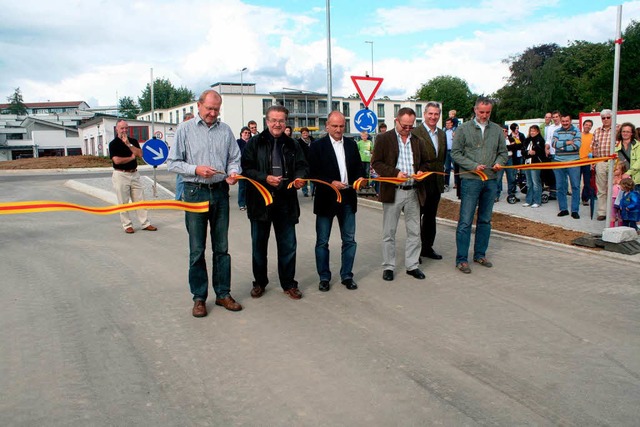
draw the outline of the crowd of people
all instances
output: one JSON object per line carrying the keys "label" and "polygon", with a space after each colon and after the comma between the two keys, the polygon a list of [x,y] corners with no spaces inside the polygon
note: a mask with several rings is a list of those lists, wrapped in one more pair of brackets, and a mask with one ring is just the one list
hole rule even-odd
{"label": "crowd of people", "polygon": [[[312,195],[316,237],[315,260],[321,293],[331,290],[329,241],[334,220],[338,221],[341,243],[339,282],[349,290],[359,289],[352,272],[356,253],[357,194],[353,184],[361,178],[384,178],[372,185],[383,208],[381,241],[383,281],[394,281],[396,272],[396,232],[401,217],[405,225],[404,260],[406,274],[420,281],[426,277],[420,266],[424,257],[440,261],[443,257],[435,250],[436,214],[442,193],[450,190],[451,176],[461,205],[456,234],[455,268],[465,274],[472,273],[469,261],[489,269],[493,264],[487,256],[494,204],[500,200],[503,178],[506,174],[508,197],[515,198],[527,188],[524,208],[540,207],[543,188],[556,194],[560,216],[579,218],[580,203],[598,194],[598,220],[604,220],[607,197],[614,197],[616,223],[635,228],[640,214],[640,146],[634,125],[626,122],[619,126],[614,194],[607,194],[606,162],[586,167],[574,166],[570,163],[580,158],[609,156],[610,109],[601,111],[603,125],[590,134],[593,122],[586,120],[579,131],[569,116],[556,112],[545,114],[545,123],[531,126],[526,137],[515,123],[507,128],[490,121],[493,101],[481,96],[475,101],[473,118],[461,123],[453,110],[440,129],[441,104],[428,102],[421,121],[416,128],[416,112],[410,108],[400,108],[389,131],[383,122],[374,138],[364,131],[357,141],[345,135],[346,119],[338,110],[328,114],[325,134],[315,141],[308,128],[300,128],[300,139],[293,139],[293,129],[287,125],[289,111],[282,105],[273,105],[266,110],[266,129],[259,133],[256,122],[251,120],[236,139],[230,127],[219,120],[222,98],[218,92],[206,89],[198,99],[198,115],[180,124],[168,158],[168,170],[177,174],[183,186],[180,201],[209,203],[208,212],[184,212],[189,244],[188,280],[193,300],[192,316],[206,317],[209,282],[215,293],[215,304],[236,312],[243,308],[231,295],[231,257],[228,251],[229,207],[229,186],[238,184],[238,209],[246,212],[250,225],[253,282],[250,296],[260,299],[268,287],[268,243],[272,229],[276,240],[278,281],[285,295],[296,301],[303,297],[296,280],[296,225],[301,214],[297,190],[301,190],[304,198]],[[141,154],[136,142],[126,138],[126,122],[120,122],[114,146],[114,184],[133,177],[135,158]],[[560,167],[549,170],[527,169],[522,175],[508,165],[550,163]],[[212,240],[212,261],[210,277],[204,255],[208,231]],[[157,230],[149,222],[145,212],[138,212],[144,230]],[[265,194],[247,179],[266,187],[273,203],[265,204]],[[123,203],[140,198],[137,192],[118,195]],[[127,215],[121,219],[127,233],[133,230]],[[476,224],[474,244],[469,258],[474,217]],[[414,176],[426,172],[426,178],[417,180]],[[566,202],[570,183],[571,205]],[[591,184],[597,183],[597,194]]]}

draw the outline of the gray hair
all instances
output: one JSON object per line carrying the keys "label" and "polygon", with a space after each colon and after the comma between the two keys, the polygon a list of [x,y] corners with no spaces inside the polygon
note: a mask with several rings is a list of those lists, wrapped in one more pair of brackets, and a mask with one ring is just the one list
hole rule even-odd
{"label": "gray hair", "polygon": [[426,104],[426,108],[425,110],[431,107],[436,108],[441,112],[442,111],[441,108],[440,104],[436,102],[431,101]]}
{"label": "gray hair", "polygon": [[600,113],[600,117],[608,116],[612,116],[613,114],[612,110],[608,109],[603,109]]}

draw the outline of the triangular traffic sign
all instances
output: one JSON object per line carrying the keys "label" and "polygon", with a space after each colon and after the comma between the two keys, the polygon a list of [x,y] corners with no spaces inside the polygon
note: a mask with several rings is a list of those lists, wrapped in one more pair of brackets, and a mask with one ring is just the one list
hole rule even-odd
{"label": "triangular traffic sign", "polygon": [[370,104],[373,99],[383,80],[383,78],[378,77],[356,76],[350,76],[366,108]]}

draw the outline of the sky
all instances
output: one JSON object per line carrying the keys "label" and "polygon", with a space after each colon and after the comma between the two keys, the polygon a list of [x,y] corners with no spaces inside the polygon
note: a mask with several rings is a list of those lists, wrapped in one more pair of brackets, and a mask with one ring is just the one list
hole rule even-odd
{"label": "sky", "polygon": [[[215,82],[240,82],[240,69],[247,67],[242,76],[244,83],[255,83],[257,93],[265,93],[290,88],[327,93],[327,0],[290,0],[279,2],[264,0],[34,0],[22,2],[0,0],[3,17],[0,30],[0,96],[6,99],[19,87],[25,102],[52,101],[85,101],[92,107],[115,105],[118,97],[129,96],[136,100],[150,80],[152,67],[154,78],[167,78],[177,87],[185,86],[197,95]],[[372,72],[372,45],[373,49],[373,76],[385,78],[375,98],[387,96],[393,99],[404,99],[415,94],[422,84],[439,75],[450,75],[465,79],[474,93],[489,95],[504,85],[509,74],[507,60],[530,47],[546,43],[556,43],[562,47],[575,40],[599,42],[615,39],[617,5],[622,4],[622,30],[633,20],[640,20],[640,1],[498,0],[448,2],[425,0],[332,0],[330,4],[332,80],[333,96],[347,96],[356,92],[350,77]]]}

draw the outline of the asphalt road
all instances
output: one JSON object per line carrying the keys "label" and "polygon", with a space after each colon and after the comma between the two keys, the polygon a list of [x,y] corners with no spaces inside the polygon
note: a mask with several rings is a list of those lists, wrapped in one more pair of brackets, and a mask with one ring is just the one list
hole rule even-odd
{"label": "asphalt road", "polygon": [[[270,284],[261,300],[251,299],[250,237],[247,217],[237,209],[233,192],[231,216],[232,294],[246,309],[236,314],[208,302],[209,317],[193,319],[187,281],[187,243],[182,212],[150,211],[150,218],[160,231],[123,234],[117,217],[67,212],[0,215],[0,426],[99,426],[150,425],[157,426],[356,426],[593,425],[636,426],[640,415],[640,283],[637,266],[583,250],[492,237],[489,255],[495,265],[491,270],[475,265],[470,276],[454,270],[454,228],[441,225],[436,246],[446,259],[423,264],[427,279],[419,282],[404,273],[401,243],[395,282],[381,281],[380,210],[361,206],[358,215],[358,253],[354,273],[360,289],[348,292],[334,276],[330,293],[318,292],[314,261],[314,219],[309,198],[300,198],[303,212],[298,229],[298,279],[305,298],[292,302],[278,288],[274,252],[270,257]],[[99,200],[63,186],[64,178],[23,177],[0,180],[0,201],[55,199],[90,205],[104,205]],[[336,225],[332,242],[332,267],[337,277],[339,245]],[[402,226],[398,238],[404,243]]]}

